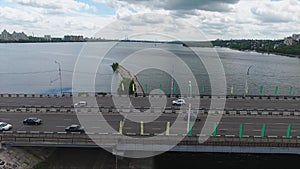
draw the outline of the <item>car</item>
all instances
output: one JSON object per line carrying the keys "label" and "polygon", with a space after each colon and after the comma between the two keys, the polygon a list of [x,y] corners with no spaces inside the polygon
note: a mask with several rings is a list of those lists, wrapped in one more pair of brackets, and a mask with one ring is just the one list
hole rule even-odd
{"label": "car", "polygon": [[36,117],[29,117],[23,120],[23,124],[30,125],[38,125],[42,124],[42,120]]}
{"label": "car", "polygon": [[67,126],[65,129],[66,132],[79,132],[83,133],[84,131],[84,127],[81,126],[76,124],[74,124]]}
{"label": "car", "polygon": [[184,99],[179,98],[179,99],[172,101],[172,104],[175,105],[182,105],[186,104]]}
{"label": "car", "polygon": [[0,161],[0,166],[6,165],[5,164],[5,160],[4,162],[1,158]]}
{"label": "car", "polygon": [[0,122],[0,131],[6,131],[12,129],[12,125],[5,122]]}
{"label": "car", "polygon": [[79,102],[74,104],[74,107],[83,107],[87,106],[87,102],[85,101],[79,101]]}

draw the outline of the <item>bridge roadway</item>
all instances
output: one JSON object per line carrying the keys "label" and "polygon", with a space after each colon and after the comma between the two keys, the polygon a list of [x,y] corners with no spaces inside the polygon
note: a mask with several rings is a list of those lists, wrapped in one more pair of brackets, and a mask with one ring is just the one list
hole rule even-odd
{"label": "bridge roadway", "polygon": [[[294,137],[300,136],[300,117],[296,116],[268,116],[256,115],[252,116],[248,115],[223,115],[223,116],[217,128],[217,135],[233,135],[238,136],[240,124],[243,124],[243,134],[250,136],[261,136],[262,125],[266,124],[265,136],[276,136],[281,137],[286,135],[287,129],[290,123],[292,127],[291,136]],[[0,121],[4,121],[13,124],[13,131],[24,131],[31,132],[29,131],[52,132],[64,132],[65,127],[71,124],[79,124],[78,117],[74,114],[58,113],[30,113],[8,112],[0,112]],[[155,134],[166,132],[166,124],[173,121],[178,117],[180,123],[186,123],[181,114],[162,114],[159,118],[152,122],[148,123],[144,123],[144,133]],[[108,113],[104,114],[105,120],[115,129],[115,133],[119,132],[120,121],[125,119],[120,114]],[[141,130],[140,123],[136,123],[126,119],[123,128],[123,133],[135,133],[139,135]],[[88,118],[89,120],[90,128],[86,131],[92,131],[95,129],[99,128],[99,120],[96,119],[97,115],[92,113],[84,113],[80,115],[83,118]],[[43,119],[43,125],[34,126],[30,126],[22,124],[23,118],[33,116]],[[195,123],[193,129],[193,135],[199,134],[205,122],[206,115],[200,115],[201,121]],[[186,128],[171,128],[170,134],[182,134],[186,133]],[[142,114],[138,116],[144,116]]]}
{"label": "bridge roadway", "polygon": [[[257,97],[248,97],[244,98],[240,97],[235,98],[231,97],[231,98],[226,99],[225,109],[240,109],[244,110],[251,109],[271,109],[296,110],[300,110],[300,97],[292,97],[285,99],[282,97],[271,97],[268,99],[267,97],[263,97],[264,99]],[[0,101],[0,107],[8,107],[37,106],[54,106],[58,107],[67,106],[73,106],[73,102],[72,97],[11,97],[4,97],[1,94]],[[131,104],[136,108],[143,108],[151,106],[149,102],[149,97],[131,97]],[[100,107],[113,107],[114,103],[111,96],[97,97],[98,106]],[[200,107],[208,109],[210,106],[211,99],[207,97],[200,99]],[[175,107],[170,103],[177,98],[171,98],[167,98],[166,108]],[[150,100],[154,101],[156,100],[161,101],[161,99],[157,98],[150,97]],[[124,101],[120,101],[124,103],[123,106],[129,106],[128,102]],[[81,100],[89,100],[89,97],[82,97]],[[194,99],[191,100],[192,106],[196,104]],[[97,106],[97,105],[87,105],[93,107]],[[186,99],[187,103],[190,99]]]}

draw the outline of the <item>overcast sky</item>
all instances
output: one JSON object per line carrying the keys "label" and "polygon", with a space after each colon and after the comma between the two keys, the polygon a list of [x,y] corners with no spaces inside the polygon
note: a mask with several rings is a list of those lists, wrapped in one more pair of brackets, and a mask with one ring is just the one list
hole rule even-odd
{"label": "overcast sky", "polygon": [[[130,21],[131,24],[141,28],[146,26],[148,28],[163,27],[162,25],[171,24],[163,18],[173,19],[190,24],[189,27],[193,27],[202,32],[209,40],[220,39],[281,39],[286,36],[296,33],[300,33],[300,0],[199,0],[0,0],[0,30],[6,29],[10,32],[15,31],[20,32],[24,32],[28,35],[42,36],[49,34],[55,37],[61,37],[68,34],[82,35],[86,37],[92,37],[100,30],[110,24],[126,20],[129,22],[128,17],[143,16],[144,13],[157,14],[146,17],[140,17],[139,23]],[[175,22],[171,27],[177,27],[179,23]],[[191,36],[186,39],[192,39]],[[187,25],[184,29],[188,29]]]}

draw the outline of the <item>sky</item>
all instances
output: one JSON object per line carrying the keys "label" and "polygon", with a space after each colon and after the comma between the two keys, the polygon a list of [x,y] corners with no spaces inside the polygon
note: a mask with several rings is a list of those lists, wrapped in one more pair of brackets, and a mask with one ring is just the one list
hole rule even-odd
{"label": "sky", "polygon": [[[65,35],[82,35],[85,37],[97,37],[102,30],[113,30],[116,32],[110,32],[111,37],[102,33],[101,36],[108,38],[121,38],[133,34],[142,30],[153,32],[164,30],[163,35],[173,31],[177,35],[186,35],[184,40],[198,40],[194,34],[198,31],[205,35],[206,39],[212,40],[219,39],[282,39],[295,33],[300,33],[300,0],[0,0],[0,31],[5,29],[10,32],[24,32],[28,35],[37,36],[52,35],[52,37],[62,37]],[[119,33],[119,36],[112,36]],[[112,25],[116,29],[111,29]]]}

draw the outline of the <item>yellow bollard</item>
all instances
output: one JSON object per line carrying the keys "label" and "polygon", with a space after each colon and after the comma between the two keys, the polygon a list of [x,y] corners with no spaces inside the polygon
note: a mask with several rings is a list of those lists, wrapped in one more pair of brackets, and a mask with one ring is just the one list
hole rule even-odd
{"label": "yellow bollard", "polygon": [[133,82],[132,87],[132,91],[135,92],[135,84]]}
{"label": "yellow bollard", "polygon": [[140,134],[143,135],[144,135],[144,124],[142,120],[141,122],[141,126],[140,130],[141,128]]}
{"label": "yellow bollard", "polygon": [[123,121],[120,121],[119,130],[119,132],[122,136],[123,130]]}
{"label": "yellow bollard", "polygon": [[249,89],[248,85],[245,90],[245,93],[248,94],[249,90]]}
{"label": "yellow bollard", "polygon": [[126,90],[124,88],[124,83],[121,83],[121,87],[122,91]]}
{"label": "yellow bollard", "polygon": [[170,122],[167,122],[166,131],[166,135],[169,136],[170,132]]}
{"label": "yellow bollard", "polygon": [[231,86],[231,94],[235,93],[234,92],[234,88],[235,87]]}

